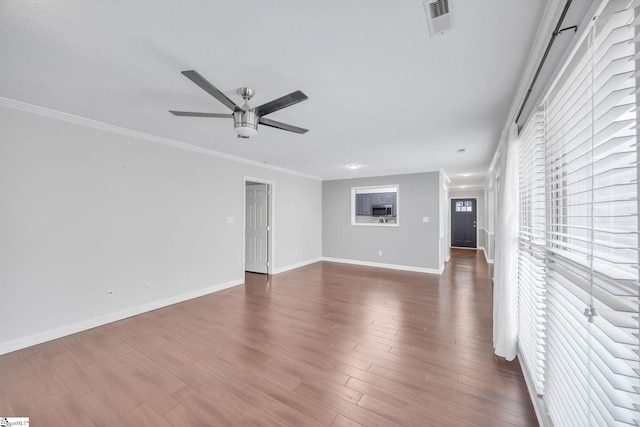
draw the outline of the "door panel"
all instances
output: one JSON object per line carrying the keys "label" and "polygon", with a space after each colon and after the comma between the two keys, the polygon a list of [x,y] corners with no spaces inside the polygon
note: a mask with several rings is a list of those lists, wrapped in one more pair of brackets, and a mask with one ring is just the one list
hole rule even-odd
{"label": "door panel", "polygon": [[451,246],[473,248],[477,248],[477,222],[476,199],[451,199]]}
{"label": "door panel", "polygon": [[268,220],[267,215],[268,209],[268,193],[267,184],[246,184],[246,191],[245,238],[245,270],[251,272],[262,273],[266,274],[268,271]]}

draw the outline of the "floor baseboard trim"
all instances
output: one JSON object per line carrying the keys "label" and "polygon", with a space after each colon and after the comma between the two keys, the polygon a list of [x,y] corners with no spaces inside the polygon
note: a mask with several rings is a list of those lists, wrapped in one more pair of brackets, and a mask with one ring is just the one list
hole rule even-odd
{"label": "floor baseboard trim", "polygon": [[232,281],[183,294],[151,302],[127,309],[57,328],[7,342],[0,343],[0,355],[8,353],[56,339],[137,315],[182,302],[203,296],[236,286],[240,285],[244,283],[244,279],[238,279]]}
{"label": "floor baseboard trim", "polygon": [[485,259],[485,261],[489,264],[493,264],[494,262],[494,260],[489,258],[488,255],[486,248],[483,246],[481,247],[479,247],[478,250],[482,249]]}
{"label": "floor baseboard trim", "polygon": [[278,274],[295,269],[299,268],[318,262],[322,261],[322,258],[318,257],[313,259],[308,260],[298,263],[279,268],[273,270],[272,274]]}
{"label": "floor baseboard trim", "polygon": [[402,265],[379,263],[364,261],[346,259],[326,257],[323,257],[322,260],[324,261],[341,263],[357,265],[391,269],[424,273],[441,275],[444,270],[444,265],[439,269],[434,269]]}
{"label": "floor baseboard trim", "polygon": [[486,250],[485,251],[483,247],[483,251],[485,258],[486,262],[489,264],[493,264],[494,262],[494,260],[489,258],[487,253]]}
{"label": "floor baseboard trim", "polygon": [[554,427],[547,410],[545,403],[542,397],[537,395],[533,380],[530,375],[525,362],[520,353],[518,351],[517,355],[523,374],[525,381],[536,415],[538,422],[541,427]]}

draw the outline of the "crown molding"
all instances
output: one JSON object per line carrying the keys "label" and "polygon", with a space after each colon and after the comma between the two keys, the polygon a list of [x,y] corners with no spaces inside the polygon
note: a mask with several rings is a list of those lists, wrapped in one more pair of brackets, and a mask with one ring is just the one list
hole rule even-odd
{"label": "crown molding", "polygon": [[267,164],[205,148],[195,145],[179,141],[121,127],[86,118],[38,106],[26,103],[8,98],[0,97],[0,106],[12,109],[30,113],[91,128],[160,144],[184,150],[246,164],[289,174],[321,181],[322,178],[285,168]]}

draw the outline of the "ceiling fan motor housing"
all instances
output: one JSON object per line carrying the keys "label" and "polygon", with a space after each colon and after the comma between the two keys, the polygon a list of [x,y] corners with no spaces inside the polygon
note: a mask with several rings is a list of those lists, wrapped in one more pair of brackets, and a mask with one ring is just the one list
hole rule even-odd
{"label": "ceiling fan motor housing", "polygon": [[241,136],[246,137],[255,136],[257,133],[258,118],[253,110],[238,110],[233,113],[234,121],[234,127],[237,134]]}

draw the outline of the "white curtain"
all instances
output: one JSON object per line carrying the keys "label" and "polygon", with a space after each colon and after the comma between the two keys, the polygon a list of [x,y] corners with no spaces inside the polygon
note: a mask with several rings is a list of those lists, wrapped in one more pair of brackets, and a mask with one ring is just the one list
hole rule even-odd
{"label": "white curtain", "polygon": [[518,328],[518,238],[518,167],[517,130],[515,122],[503,134],[501,147],[500,172],[500,185],[498,189],[498,204],[496,216],[495,240],[496,248],[494,271],[493,315],[493,342],[495,350],[495,354],[508,360],[514,360],[517,350]]}

